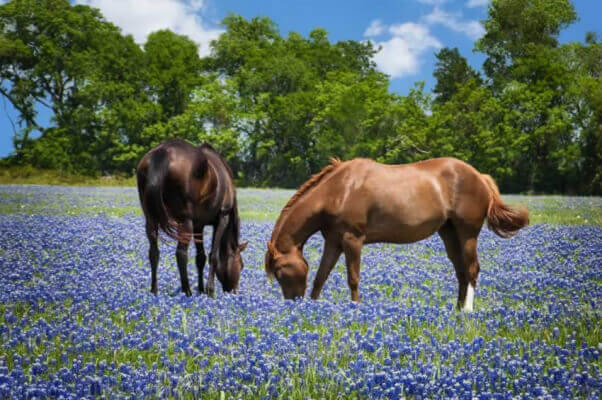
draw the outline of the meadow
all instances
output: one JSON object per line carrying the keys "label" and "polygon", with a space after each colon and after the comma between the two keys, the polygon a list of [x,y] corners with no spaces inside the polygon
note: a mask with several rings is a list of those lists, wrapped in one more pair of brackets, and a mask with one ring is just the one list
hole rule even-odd
{"label": "meadow", "polygon": [[[293,190],[238,189],[242,240],[248,240],[239,295],[223,294],[218,283],[216,298],[195,293],[190,299],[181,294],[172,241],[160,242],[159,296],[152,296],[143,221],[135,188],[0,185],[0,399],[161,398],[245,399],[432,398],[502,399],[529,398],[600,398],[602,394],[601,358],[602,346],[602,199],[593,197],[503,196],[508,203],[524,203],[530,208],[532,224],[510,240],[501,239],[484,228],[479,239],[480,272],[473,313],[456,312],[457,281],[438,235],[411,245],[374,244],[364,247],[360,285],[361,304],[351,303],[342,257],[325,286],[320,300],[283,301],[278,283],[267,280],[263,265],[266,246],[275,220]],[[304,251],[311,267],[309,291],[324,244],[318,233],[307,244]],[[192,256],[189,261],[189,275],[196,290],[196,270]]]}

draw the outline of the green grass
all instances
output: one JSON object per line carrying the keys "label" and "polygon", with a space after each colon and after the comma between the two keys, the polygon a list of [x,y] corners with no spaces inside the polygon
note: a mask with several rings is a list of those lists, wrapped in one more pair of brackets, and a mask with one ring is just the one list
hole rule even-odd
{"label": "green grass", "polygon": [[[522,196],[522,204],[526,205],[529,210],[531,224],[546,224],[569,225],[602,225],[602,203],[599,198],[593,197],[589,198],[589,201],[585,200],[582,204],[573,208],[564,208],[562,204],[564,198],[560,196]],[[508,201],[512,205],[519,204],[513,200]]]}
{"label": "green grass", "polygon": [[135,186],[136,182],[135,177],[108,176],[100,177],[93,177],[52,170],[39,169],[29,166],[0,168],[0,184],[19,184],[42,185],[57,185],[80,186]]}
{"label": "green grass", "polygon": [[[427,342],[431,340],[423,333],[430,332],[436,340],[443,343],[454,340],[467,344],[481,336],[486,342],[502,339],[516,344],[521,341],[527,343],[537,340],[544,340],[550,345],[562,346],[576,330],[588,346],[597,346],[601,339],[600,327],[591,328],[597,311],[585,304],[580,315],[568,321],[558,321],[559,334],[553,335],[553,326],[537,331],[527,324],[511,327],[502,327],[493,332],[487,328],[486,321],[478,320],[461,313],[448,316],[457,322],[451,325],[443,321],[427,322],[405,317],[385,326],[374,326],[364,323],[353,322],[334,330],[332,339],[329,346],[319,339],[316,343],[318,353],[325,355],[323,363],[333,362],[340,369],[349,368],[350,362],[355,361],[355,354],[336,355],[337,344],[345,336],[357,332],[363,335],[381,330],[408,336],[412,342]],[[80,356],[84,364],[101,360],[118,365],[126,363],[135,366],[141,361],[148,367],[157,362],[158,370],[162,372],[161,355],[155,347],[148,350],[129,349],[123,346],[110,350],[100,347],[94,351],[68,355],[67,363],[62,360],[64,350],[73,347],[70,341],[58,336],[38,344],[21,345],[9,352],[0,347],[0,356],[4,357],[9,368],[13,366],[14,355],[18,354],[31,360],[45,354],[48,360],[49,369],[44,375],[56,373],[62,367],[70,367],[75,359]],[[282,375],[283,383],[279,398],[293,399],[320,398],[328,399],[347,398],[352,399],[359,398],[357,392],[342,396],[345,389],[334,382],[323,382],[314,369],[309,368],[303,372],[296,371]],[[30,325],[43,318],[49,323],[65,316],[62,310],[69,309],[69,304],[59,304],[55,307],[47,305],[43,311],[36,311],[24,302],[0,306],[0,324],[4,323],[5,312],[10,310],[19,320],[26,316]],[[186,360],[185,373],[180,377],[184,380],[196,372],[203,374],[215,364],[225,362],[219,356],[210,356],[207,367],[201,368],[196,360],[174,350],[174,346],[169,345],[165,354],[171,360]],[[145,316],[139,320],[127,320],[125,311],[110,313],[104,323],[112,323],[126,334],[134,331],[137,324],[145,322]],[[322,337],[328,333],[330,326],[313,324],[310,317],[298,320],[291,331],[281,331],[287,336],[297,331],[318,333]],[[260,336],[258,326],[233,324],[227,330],[237,332],[243,337],[250,333]],[[374,362],[383,362],[388,356],[386,349],[372,353],[362,352],[364,356]],[[225,392],[203,393],[203,398],[220,399],[231,398],[233,394]],[[544,370],[558,366],[558,360],[551,354],[544,359]],[[171,313],[184,312],[183,329],[187,318],[194,318],[190,309],[177,307]],[[442,370],[449,368],[448,360],[438,357],[432,360]],[[83,312],[71,316],[81,327],[92,321],[84,321]],[[268,393],[260,390],[242,398],[249,399],[263,396]],[[191,393],[175,391],[178,398],[193,399]],[[399,360],[410,362],[409,356],[401,355]],[[419,359],[426,362],[428,354],[420,354]],[[479,353],[466,360],[474,363]],[[461,369],[463,365],[454,365],[457,370]],[[156,318],[152,309],[150,318]],[[235,397],[241,399],[241,394],[237,393]],[[290,384],[293,390],[287,390]],[[485,304],[478,307],[489,307]],[[25,369],[32,367],[26,364]],[[530,351],[526,348],[520,351]]]}
{"label": "green grass", "polygon": [[[530,211],[530,224],[602,225],[602,199],[598,197],[586,197],[576,198],[573,206],[567,209],[567,197],[553,196],[508,195],[503,197],[506,202],[513,205],[525,204]],[[68,199],[57,196],[50,196],[35,205],[27,202],[27,195],[20,193],[9,193],[0,191],[0,213],[5,214],[23,213],[32,214],[52,213],[47,210],[60,208],[60,214],[77,215],[94,215],[103,214],[120,217],[129,214],[141,215],[136,190],[124,192],[125,199],[132,203],[132,206],[121,206],[89,204],[85,200],[73,203]],[[106,177],[93,177],[78,175],[52,170],[44,170],[25,166],[19,167],[0,168],[0,185],[12,184],[84,186],[121,186],[134,188],[136,184],[135,177],[110,176]],[[295,191],[293,190],[255,189],[238,188],[239,214],[243,220],[260,221],[275,221],[284,205]],[[266,190],[270,192],[269,196],[264,195]]]}
{"label": "green grass", "polygon": [[[57,192],[48,193],[38,201],[32,202],[28,193],[21,191],[2,190],[0,185],[0,214],[38,214],[88,216],[101,215],[120,217],[127,215],[142,215],[136,190],[132,188],[124,189],[123,193],[104,194],[100,186],[92,192],[77,196],[62,195]],[[531,225],[540,224],[567,225],[602,225],[602,197],[569,198],[560,196],[540,196],[510,195],[503,198],[511,205],[525,205],[529,209]],[[294,192],[293,190],[238,188],[239,215],[243,221],[256,221],[260,222],[275,221],[278,217],[281,210]],[[133,185],[133,179],[109,178],[87,178],[76,183],[66,180],[63,184],[96,186],[99,185]],[[43,175],[31,176],[31,181],[23,181],[29,183],[44,181],[48,183],[60,183],[52,178],[45,179]],[[0,184],[22,182],[18,180],[6,179],[7,171],[0,171]],[[115,199],[119,199],[119,204],[115,204]],[[571,207],[567,207],[567,203],[572,203]]]}
{"label": "green grass", "polygon": [[[354,353],[338,355],[334,344],[346,335],[375,333],[375,329],[407,335],[414,344],[430,340],[424,333],[429,332],[438,341],[443,343],[455,340],[466,344],[481,336],[486,341],[529,342],[540,340],[562,347],[577,332],[578,348],[584,342],[593,348],[602,342],[602,334],[598,320],[599,310],[593,308],[584,295],[579,313],[555,322],[559,330],[555,335],[552,326],[536,329],[526,324],[499,327],[491,331],[486,322],[460,313],[450,313],[449,318],[455,323],[449,324],[443,319],[428,322],[406,317],[376,327],[366,323],[331,324],[340,328],[334,329],[331,345],[317,341],[317,352],[327,355],[322,362],[334,362],[338,368],[345,369],[356,358]],[[51,213],[73,215],[93,215],[104,214],[117,217],[125,215],[141,215],[135,190],[120,192],[117,207],[104,199],[102,191],[73,200],[67,196],[51,194],[38,203],[28,203],[28,194],[0,190],[0,213]],[[532,224],[602,224],[602,203],[600,198],[580,198],[576,206],[567,207],[562,196],[507,196],[506,201],[515,204],[525,204],[530,208]],[[355,393],[342,395],[344,389],[333,382],[321,382],[315,370],[309,369],[303,372],[296,371],[285,375],[280,398],[295,399],[318,398],[331,399],[360,397]],[[282,190],[240,189],[238,193],[242,221],[274,221],[293,191]],[[455,299],[442,292],[442,283],[425,278],[423,284],[431,290],[428,296],[408,285],[396,288],[388,284],[364,285],[362,290],[376,290],[382,294],[385,300],[409,306],[413,303],[442,307],[449,305],[455,306]],[[24,303],[0,304],[0,325],[5,324],[4,317],[7,310],[20,320],[27,316],[29,325],[42,318],[49,323],[66,315],[62,310],[70,310],[71,303],[29,304]],[[135,365],[140,358],[148,366],[156,362],[161,372],[160,354],[156,349],[140,350],[122,347],[111,351],[102,348],[81,354],[84,363],[98,360]],[[61,361],[63,350],[74,347],[69,340],[56,338],[40,344],[19,345],[15,353],[28,358],[25,368],[29,368],[36,357],[44,354],[55,363],[49,374],[64,366],[69,367],[77,355],[71,353],[66,364]],[[477,297],[475,301],[476,309],[486,312],[498,307],[539,309],[545,315],[544,305],[503,297],[486,302]],[[115,325],[126,334],[133,332],[138,324],[157,317],[158,309],[151,309],[150,314],[138,320],[127,320],[125,310],[109,313],[102,323]],[[329,325],[315,325],[312,315],[298,320],[289,327],[283,325],[279,332],[287,336],[299,331],[317,333],[321,338],[329,332]],[[396,247],[396,251],[416,259],[430,268],[450,268],[448,264],[442,265],[435,258],[445,255],[426,248],[423,253],[417,254]],[[258,325],[243,325],[243,318],[227,325],[219,325],[219,329],[238,333],[242,337],[250,334],[261,335]],[[174,350],[171,344],[165,351],[169,359],[186,360],[186,375],[204,371],[194,359]],[[173,308],[171,313],[183,312],[182,330],[187,330],[186,322],[196,318],[189,308]],[[203,393],[203,399],[231,399],[234,394],[223,392]],[[349,297],[348,289],[343,282],[333,302],[347,302]],[[10,369],[13,363],[14,349],[7,351],[0,340],[0,356],[4,356]],[[575,293],[559,288],[554,298],[559,302],[574,297]],[[362,355],[382,363],[388,355],[386,350]],[[85,321],[83,312],[68,316],[82,326],[100,321]],[[320,250],[313,248],[307,255],[313,265],[320,261]],[[436,355],[433,361],[442,371],[449,367],[449,361]],[[544,359],[546,369],[557,366],[557,359],[552,354]],[[265,390],[248,395],[236,394],[236,398],[252,399],[265,395]],[[34,285],[44,276],[37,271],[26,285]],[[51,257],[68,258],[67,254],[49,248]],[[223,363],[224,359],[211,355],[208,368],[215,363]],[[132,266],[144,268],[142,260],[132,260]],[[178,393],[178,398],[193,398],[191,393]],[[342,261],[335,266],[336,270],[344,272],[345,268]],[[490,318],[501,320],[503,315],[491,313]],[[340,322],[341,316],[335,315],[332,322]],[[425,362],[428,355],[420,354],[420,359]],[[135,253],[128,253],[128,257],[135,258]],[[389,246],[383,246],[383,251],[388,251]],[[292,391],[286,388],[290,381]],[[485,255],[484,268],[488,267]]]}

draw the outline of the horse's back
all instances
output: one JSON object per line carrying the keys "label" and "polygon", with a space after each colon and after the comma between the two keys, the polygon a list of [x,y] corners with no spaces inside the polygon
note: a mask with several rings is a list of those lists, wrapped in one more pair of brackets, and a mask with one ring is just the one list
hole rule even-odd
{"label": "horse's back", "polygon": [[[199,202],[201,195],[199,188],[206,179],[208,166],[206,157],[197,147],[181,139],[170,139],[151,149],[141,160],[137,168],[138,187],[141,199],[144,199],[147,184],[155,179],[161,179],[161,198],[171,217],[179,221],[193,217],[195,213],[195,203]],[[164,164],[165,171],[156,167],[160,163]],[[206,191],[211,185],[204,185]]]}
{"label": "horse's back", "polygon": [[376,242],[383,241],[404,243],[417,241],[427,237],[436,231],[450,218],[467,218],[483,220],[486,207],[471,207],[471,203],[480,203],[487,198],[486,190],[477,171],[466,163],[453,158],[437,158],[410,164],[396,165],[384,165],[368,159],[357,159],[346,162],[338,175],[338,179],[333,179],[330,195],[338,200],[329,201],[329,209],[332,214],[338,214],[339,219],[352,221],[366,231],[366,242]]}
{"label": "horse's back", "polygon": [[161,154],[168,159],[169,165],[170,175],[188,175],[188,173],[193,173],[196,175],[202,175],[202,171],[198,172],[195,169],[203,168],[203,157],[201,152],[196,147],[185,141],[180,139],[171,139],[158,145],[145,154],[137,166],[137,171],[139,175],[147,172],[152,159],[157,158],[157,154]]}

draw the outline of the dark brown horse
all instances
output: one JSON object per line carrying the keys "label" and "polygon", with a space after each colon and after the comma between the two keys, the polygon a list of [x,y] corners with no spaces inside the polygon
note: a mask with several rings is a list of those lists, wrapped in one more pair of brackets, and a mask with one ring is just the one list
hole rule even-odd
{"label": "dark brown horse", "polygon": [[196,147],[182,140],[173,139],[163,143],[148,152],[142,159],[137,168],[137,179],[139,196],[146,221],[146,232],[150,244],[149,257],[151,268],[151,292],[157,294],[157,267],[159,259],[159,251],[157,243],[159,228],[178,241],[176,256],[181,282],[182,291],[188,296],[192,294],[187,275],[188,248],[190,241],[194,241],[197,249],[196,262],[198,273],[198,291],[203,293],[203,270],[206,259],[202,239],[204,225],[213,225],[213,237],[210,258],[210,268],[206,292],[211,295],[214,293],[214,281],[216,273],[224,291],[237,291],[239,278],[243,265],[240,253],[246,247],[246,243],[239,245],[239,221],[235,189],[231,171],[228,165],[212,147],[206,144]]}
{"label": "dark brown horse", "polygon": [[480,173],[468,164],[454,158],[440,158],[404,165],[384,165],[368,159],[356,159],[346,162],[335,160],[305,183],[287,203],[275,225],[266,256],[265,267],[268,275],[275,276],[281,286],[285,298],[303,297],[307,285],[308,265],[302,254],[304,243],[314,233],[320,230],[325,240],[323,255],[314,282],[311,297],[317,299],[330,272],[341,254],[345,253],[348,280],[352,301],[359,301],[359,289],[361,248],[364,244],[377,242],[404,243],[416,242],[438,232],[444,243],[449,258],[454,266],[459,284],[458,307],[468,311],[472,310],[474,291],[479,270],[477,255],[477,238],[486,217],[490,228],[501,237],[509,237],[528,224],[528,212],[525,208],[513,209],[502,202],[497,186],[491,177]]}

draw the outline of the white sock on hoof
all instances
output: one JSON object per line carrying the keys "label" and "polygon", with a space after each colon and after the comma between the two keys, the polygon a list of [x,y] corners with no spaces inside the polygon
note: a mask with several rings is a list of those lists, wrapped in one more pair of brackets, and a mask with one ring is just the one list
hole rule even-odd
{"label": "white sock on hoof", "polygon": [[473,310],[474,289],[475,288],[471,285],[473,284],[468,284],[467,289],[464,305],[462,308],[462,311],[467,312],[472,312]]}

